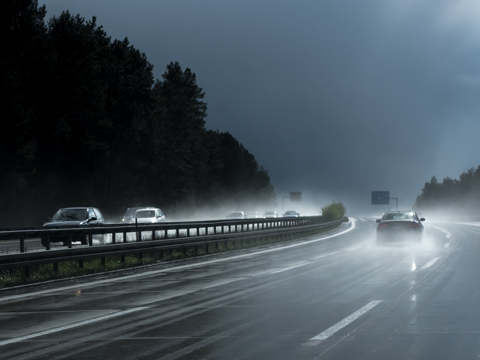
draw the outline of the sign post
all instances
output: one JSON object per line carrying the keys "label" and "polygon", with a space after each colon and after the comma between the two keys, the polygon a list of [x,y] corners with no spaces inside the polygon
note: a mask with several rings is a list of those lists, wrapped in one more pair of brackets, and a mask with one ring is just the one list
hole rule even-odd
{"label": "sign post", "polygon": [[303,201],[302,200],[302,192],[290,192],[290,196],[283,196],[282,199],[282,214],[284,210],[283,207],[283,200],[286,198],[290,199],[290,201],[299,202]]}

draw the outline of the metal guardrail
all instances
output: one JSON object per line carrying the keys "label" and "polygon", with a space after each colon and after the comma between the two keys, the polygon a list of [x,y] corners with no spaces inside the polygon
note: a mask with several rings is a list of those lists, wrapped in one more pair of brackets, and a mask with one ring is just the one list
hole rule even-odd
{"label": "metal guardrail", "polygon": [[[49,251],[22,252],[14,254],[0,255],[0,269],[8,269],[24,267],[28,275],[30,266],[53,263],[55,268],[59,268],[57,263],[67,261],[79,261],[79,266],[83,267],[83,261],[99,257],[105,265],[105,257],[119,255],[124,259],[124,255],[145,253],[152,251],[163,251],[175,249],[183,249],[204,247],[207,254],[209,245],[217,245],[221,243],[250,241],[266,237],[277,237],[329,227],[339,224],[343,219],[330,222],[322,222],[322,217],[301,217],[295,218],[232,220],[209,221],[190,223],[170,223],[150,225],[122,225],[94,227],[85,226],[65,229],[35,229],[7,231],[0,231],[0,240],[13,239],[19,239],[20,247],[24,246],[25,239],[34,238],[51,234],[67,234],[71,240],[72,233],[79,233],[89,237],[89,246],[84,246],[73,248],[70,240],[67,248]],[[112,234],[113,243],[107,245],[93,246],[92,236],[101,234]],[[136,238],[132,241],[128,241],[127,233],[134,233]],[[122,242],[116,242],[116,234],[121,234]],[[158,231],[164,232],[164,237],[157,239]],[[151,234],[147,240],[143,233]],[[190,229],[196,229],[195,234],[190,233]],[[169,233],[175,237],[169,238]],[[204,229],[202,236],[200,229]]]}

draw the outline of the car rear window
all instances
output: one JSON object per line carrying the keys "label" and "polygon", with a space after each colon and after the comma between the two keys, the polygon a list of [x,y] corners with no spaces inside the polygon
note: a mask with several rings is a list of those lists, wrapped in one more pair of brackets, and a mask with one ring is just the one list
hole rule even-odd
{"label": "car rear window", "polygon": [[413,220],[414,218],[413,213],[392,213],[388,214],[385,214],[385,220]]}

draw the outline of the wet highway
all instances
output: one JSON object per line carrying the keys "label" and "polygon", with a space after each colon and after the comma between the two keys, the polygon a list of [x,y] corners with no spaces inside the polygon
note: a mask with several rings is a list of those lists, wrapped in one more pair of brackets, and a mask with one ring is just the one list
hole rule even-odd
{"label": "wet highway", "polygon": [[18,290],[0,291],[0,359],[331,359],[478,359],[480,354],[480,226],[425,222],[426,234],[423,244],[376,247],[375,242],[375,223],[373,219],[357,218],[334,232],[284,244],[152,266],[143,269],[45,284]]}

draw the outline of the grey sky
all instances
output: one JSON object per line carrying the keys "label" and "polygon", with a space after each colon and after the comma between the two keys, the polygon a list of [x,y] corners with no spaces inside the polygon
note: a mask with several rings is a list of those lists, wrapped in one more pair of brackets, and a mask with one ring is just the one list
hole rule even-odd
{"label": "grey sky", "polygon": [[175,61],[195,72],[198,84],[205,90],[208,107],[207,128],[229,132],[243,144],[269,172],[279,197],[291,191],[303,191],[313,202],[323,205],[333,200],[342,201],[352,210],[384,210],[370,205],[370,191],[389,190],[392,196],[399,197],[401,207],[410,207],[426,182],[435,174],[440,180],[447,176],[458,178],[461,172],[480,164],[478,142],[480,131],[479,113],[480,77],[480,2],[460,0],[419,0],[251,1],[193,1],[39,0],[47,6],[47,18],[66,10],[89,19],[94,16],[112,38],[128,37],[133,45],[145,53],[154,67],[155,76],[160,78],[168,62]]}

